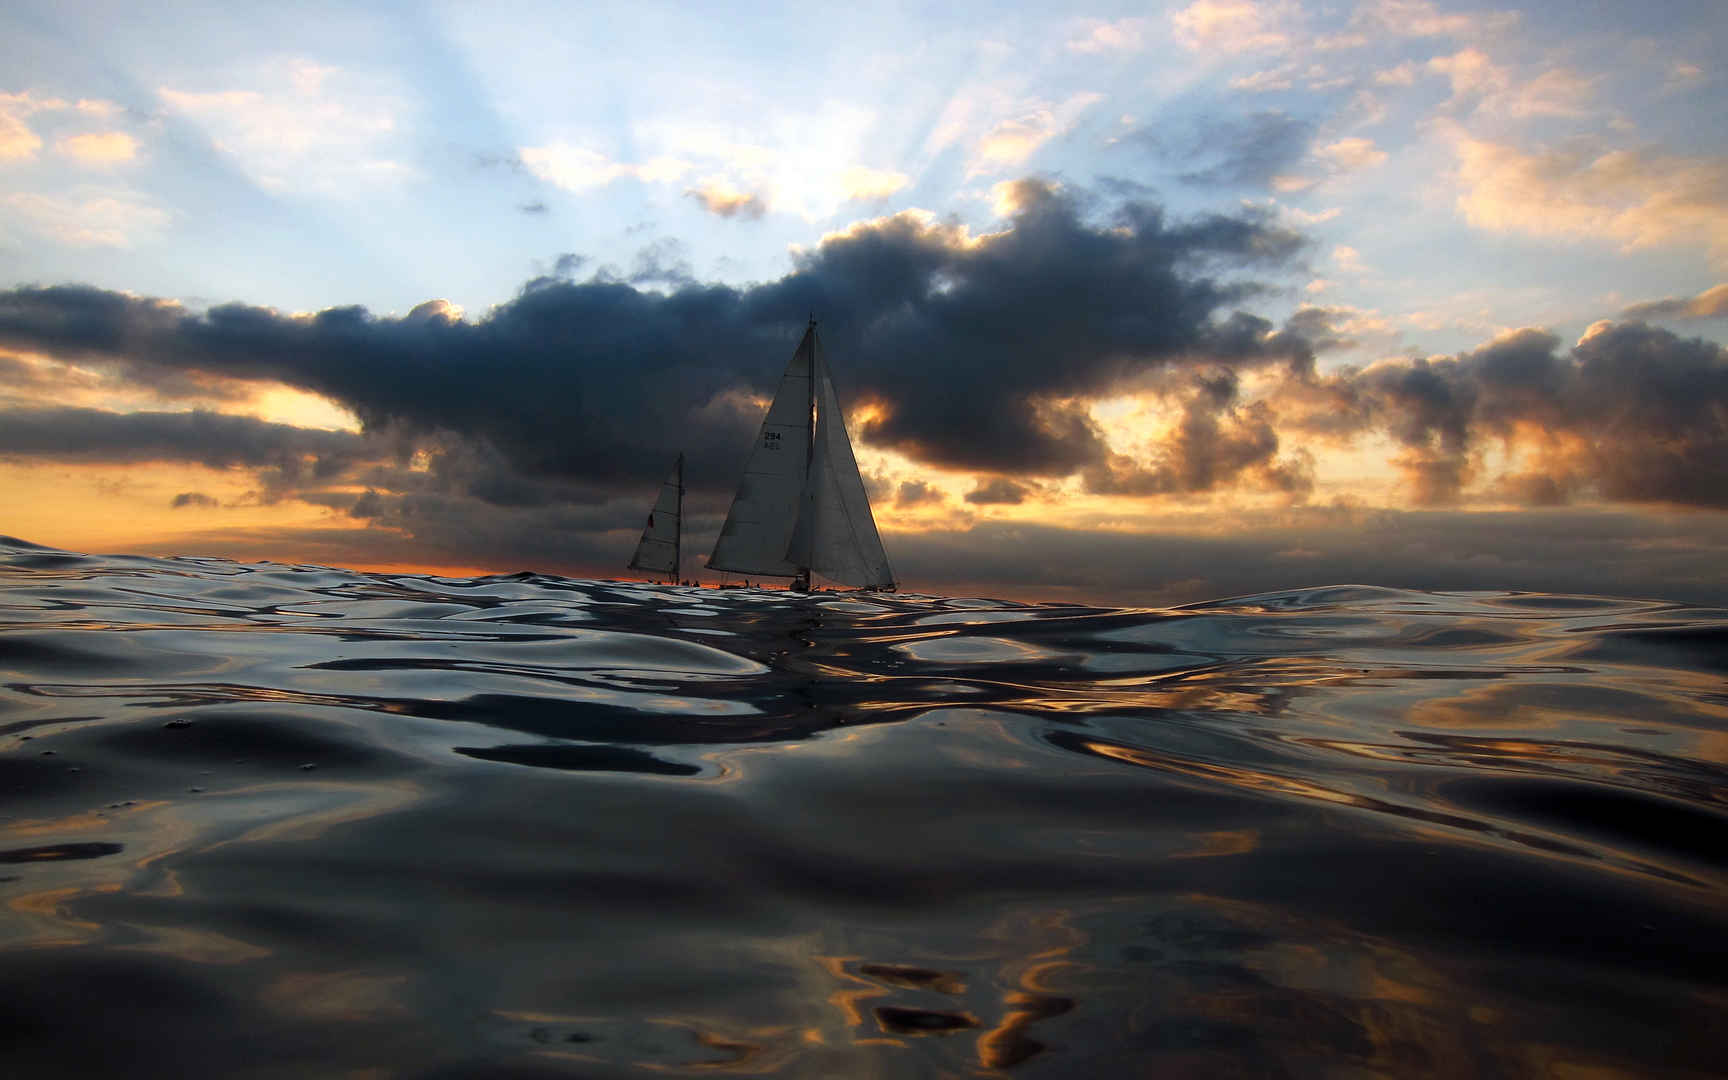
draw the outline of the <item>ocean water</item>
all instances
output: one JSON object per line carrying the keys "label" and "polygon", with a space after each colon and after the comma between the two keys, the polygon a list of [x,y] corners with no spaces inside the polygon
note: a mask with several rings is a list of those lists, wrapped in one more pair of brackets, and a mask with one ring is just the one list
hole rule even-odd
{"label": "ocean water", "polygon": [[1728,1060],[1728,612],[1637,600],[1513,593],[1429,593],[1358,587],[1304,589],[1168,610],[649,586],[525,575],[454,579],[203,559],[87,557],[10,542],[0,547],[0,1071],[9,1076],[657,1077],[1710,1076]]}

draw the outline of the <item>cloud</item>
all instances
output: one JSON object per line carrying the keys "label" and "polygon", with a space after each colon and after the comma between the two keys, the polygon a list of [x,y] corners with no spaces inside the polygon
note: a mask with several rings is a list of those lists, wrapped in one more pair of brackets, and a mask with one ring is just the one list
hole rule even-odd
{"label": "cloud", "polygon": [[1416,62],[1406,60],[1391,68],[1383,69],[1374,73],[1372,81],[1376,86],[1414,86],[1419,70]]}
{"label": "cloud", "polygon": [[127,463],[177,461],[217,468],[241,466],[281,468],[302,458],[315,459],[326,472],[334,462],[349,463],[369,451],[360,437],[347,433],[308,429],[208,411],[116,413],[97,409],[40,407],[0,410],[0,457]]}
{"label": "cloud", "polygon": [[1657,156],[1624,149],[1598,150],[1579,145],[1525,152],[1507,144],[1473,139],[1459,134],[1456,139],[1461,190],[1456,204],[1469,223],[1480,228],[1537,235],[1615,240],[1627,248],[1703,245],[1718,264],[1728,260],[1728,157]]}
{"label": "cloud", "polygon": [[[1312,157],[1321,165],[1320,174],[1296,172],[1279,172],[1266,178],[1270,187],[1277,192],[1306,191],[1351,173],[1377,167],[1389,156],[1377,147],[1372,140],[1362,137],[1346,137],[1315,148]],[[1292,216],[1292,220],[1302,221],[1299,217]]]}
{"label": "cloud", "polygon": [[767,145],[737,143],[710,128],[646,125],[633,142],[650,149],[640,161],[616,160],[593,147],[560,141],[520,149],[515,157],[530,174],[571,192],[590,192],[625,178],[648,184],[681,184],[686,195],[717,216],[756,219],[770,210],[799,214],[811,220],[827,217],[845,201],[885,199],[911,182],[907,174],[853,163],[870,117],[856,110],[825,109],[822,113],[776,126],[774,140]]}
{"label": "cloud", "polygon": [[[106,119],[113,117],[122,110],[115,103],[96,99],[81,99],[74,102],[59,98],[43,98],[27,92],[0,93],[0,162],[35,160],[44,141],[32,128],[26,119],[36,113],[70,113],[76,117]],[[78,136],[71,140],[62,140],[62,144],[79,139],[130,139],[121,133],[107,133],[100,136]],[[112,153],[118,144],[111,142],[102,148]]]}
{"label": "cloud", "polygon": [[1224,185],[1264,189],[1276,178],[1306,156],[1315,126],[1309,121],[1278,110],[1266,110],[1239,117],[1208,117],[1198,123],[1192,135],[1179,141],[1157,133],[1157,127],[1142,129],[1127,137],[1152,145],[1165,157],[1202,164],[1183,173],[1180,179],[1186,183],[1205,186]]}
{"label": "cloud", "polygon": [[1429,59],[1427,70],[1448,77],[1453,94],[1447,105],[1454,109],[1471,110],[1486,115],[1520,118],[1550,116],[1573,117],[1587,115],[1591,110],[1591,98],[1600,77],[1582,75],[1565,68],[1551,67],[1521,82],[1509,68],[1496,63],[1482,49],[1471,47],[1450,55]]}
{"label": "cloud", "polygon": [[1728,317],[1728,282],[1711,287],[1693,297],[1674,297],[1632,305],[1622,313],[1622,317],[1628,319],[1648,319],[1657,318],[1682,319],[1703,319]]}
{"label": "cloud", "polygon": [[16,221],[38,235],[69,246],[126,248],[166,227],[171,219],[167,212],[131,192],[94,189],[79,189],[71,195],[46,195],[19,192],[0,196],[0,203]]}
{"label": "cloud", "polygon": [[[1098,202],[1084,192],[1026,180],[1016,196],[1019,209],[1002,231],[983,237],[915,213],[858,225],[797,256],[794,270],[779,280],[741,289],[678,279],[666,294],[639,290],[615,272],[582,282],[543,276],[481,320],[376,317],[359,308],[337,308],[304,317],[230,303],[196,315],[169,304],[83,287],[23,288],[0,294],[0,343],[56,356],[116,363],[142,381],[188,371],[284,383],[336,401],[373,429],[394,424],[419,433],[450,432],[489,444],[523,474],[590,478],[623,488],[660,480],[662,456],[683,445],[691,454],[694,484],[727,489],[761,407],[810,311],[817,311],[847,401],[873,406],[854,434],[929,465],[994,472],[1061,476],[1103,459],[1106,449],[1081,399],[1198,354],[1217,364],[1259,366],[1312,362],[1303,342],[1235,319],[1233,306],[1259,292],[1247,274],[1281,268],[1301,249],[1300,239],[1260,213],[1173,220],[1147,201]],[[649,271],[676,267],[677,254],[655,251]]]}
{"label": "cloud", "polygon": [[[1536,327],[1506,333],[1468,353],[1319,372],[1311,353],[1338,345],[1357,314],[1345,309],[1303,308],[1282,327],[1243,312],[1188,324],[1184,337],[1133,357],[1132,337],[1049,338],[1016,352],[1027,327],[1011,317],[1075,267],[1048,264],[1067,245],[1097,259],[1099,236],[1120,237],[1029,196],[1029,213],[1056,214],[1055,221],[1018,220],[1012,233],[973,239],[905,214],[831,238],[787,278],[743,291],[688,284],[661,295],[619,283],[551,281],[471,324],[434,300],[399,321],[342,309],[302,318],[231,306],[196,315],[171,304],[70,287],[0,292],[0,341],[67,358],[107,359],[146,379],[204,371],[230,378],[284,378],[340,400],[367,419],[365,436],[203,413],[109,413],[87,409],[22,408],[0,413],[0,455],[16,459],[131,462],[177,461],[255,470],[260,499],[299,498],[416,542],[421,559],[459,565],[602,566],[621,558],[673,450],[688,450],[690,550],[713,537],[767,393],[812,302],[824,313],[823,333],[860,431],[872,428],[914,459],[982,473],[966,502],[1007,506],[1027,499],[1045,477],[1076,476],[1090,496],[1187,499],[1240,490],[1299,505],[1319,488],[1314,448],[1372,449],[1386,440],[1411,502],[1436,508],[1484,499],[1542,506],[1606,502],[1728,509],[1728,349],[1639,323],[1600,323],[1571,348]],[[1519,560],[1509,585],[1538,589],[1585,572],[1521,547],[1525,515],[1435,517],[1348,512],[1349,527],[1314,510],[1266,526],[1267,588],[1290,586],[1288,551],[1326,552],[1299,564],[1315,583],[1410,572],[1418,543],[1383,522],[1474,522],[1444,546],[1450,525],[1423,534],[1435,563],[1387,584],[1491,588],[1501,578],[1470,575],[1472,553]],[[1112,539],[1039,528],[1001,564],[1021,580],[1075,588],[1104,582]],[[1189,571],[1158,586],[1243,591],[1259,580],[1192,536],[1170,552]],[[1137,437],[1112,445],[1089,415],[1087,402],[1124,388],[1155,406]],[[896,536],[896,565],[915,580],[921,559],[953,554],[945,534]],[[1076,577],[1047,578],[1039,563],[1091,536],[1100,553]],[[917,478],[892,489],[896,509],[940,504],[940,490]],[[917,302],[932,309],[922,323],[906,321],[907,283],[960,274]],[[950,562],[942,580],[989,582],[993,556]],[[1404,553],[1355,563],[1371,533]],[[1042,257],[993,264],[1009,237]],[[1107,293],[1087,323],[1108,328],[1120,320]],[[1586,591],[1627,591],[1610,581],[1653,582],[1630,572],[1596,580]],[[1173,245],[1169,227],[1142,228],[1138,244]],[[1703,556],[1685,564],[1694,581],[1721,581]],[[1565,519],[1587,530],[1616,513],[1600,508]],[[1172,541],[1138,532],[1135,541],[1162,552]],[[1038,271],[1034,279],[997,278],[1015,265]],[[930,400],[960,404],[928,415],[916,411]],[[1063,244],[1034,233],[1076,229]],[[1002,336],[974,340],[998,317]],[[1001,288],[995,316],[978,311]],[[1045,441],[1029,456],[1026,429]],[[977,278],[999,283],[973,294]]]}
{"label": "cloud", "polygon": [[703,185],[686,191],[686,195],[696,201],[708,212],[724,218],[760,219],[767,212],[767,202],[759,193],[742,191],[731,187],[721,180],[710,180]]}
{"label": "cloud", "polygon": [[[1013,190],[1013,217],[986,236],[914,211],[856,224],[799,253],[783,278],[736,289],[694,281],[676,244],[650,245],[628,273],[604,267],[578,282],[574,257],[480,319],[431,300],[398,319],[342,307],[303,317],[234,304],[201,311],[87,287],[18,288],[0,293],[0,348],[118,371],[139,383],[192,378],[281,382],[338,402],[364,422],[365,437],[193,414],[17,410],[0,419],[0,453],[88,461],[184,460],[258,470],[265,497],[298,497],[462,551],[463,517],[505,510],[514,526],[629,530],[674,452],[688,452],[693,521],[721,516],[763,406],[810,311],[814,310],[859,442],[922,467],[980,476],[972,504],[1066,482],[1096,496],[1192,499],[1234,493],[1299,503],[1321,487],[1320,448],[1373,453],[1402,474],[1411,501],[1436,506],[1482,499],[1728,507],[1728,360],[1722,347],[1637,323],[1603,323],[1569,349],[1540,328],[1511,332],[1463,354],[1320,372],[1314,357],[1363,331],[1368,315],[1345,308],[1302,308],[1281,326],[1239,308],[1265,293],[1252,274],[1284,271],[1303,246],[1267,213],[1175,219],[1126,186],[1120,198],[1028,179]],[[1094,404],[1121,394],[1153,403],[1156,421],[1131,434],[1094,416]],[[933,487],[895,488],[906,507],[930,501]],[[563,550],[601,550],[605,538],[588,534]],[[525,558],[556,544],[517,545],[494,539]]]}
{"label": "cloud", "polygon": [[0,162],[13,161],[26,161],[35,159],[43,141],[27,124],[16,102],[17,95],[0,95]]}
{"label": "cloud", "polygon": [[1249,75],[1234,77],[1227,83],[1230,89],[1248,93],[1268,93],[1291,89],[1295,84],[1297,77],[1297,69],[1295,65],[1281,65],[1274,68],[1266,69]]}
{"label": "cloud", "polygon": [[896,490],[894,498],[895,505],[903,508],[944,502],[946,497],[940,490],[921,480],[903,481]]}
{"label": "cloud", "polygon": [[1090,92],[1076,93],[1060,103],[1034,102],[1025,106],[1016,114],[1000,121],[980,138],[973,149],[968,174],[974,175],[1021,166],[1049,140],[1068,131],[1088,107],[1103,99],[1103,95]]}
{"label": "cloud", "polygon": [[1315,155],[1336,170],[1342,172],[1351,172],[1374,167],[1383,163],[1389,155],[1376,147],[1371,139],[1359,137],[1347,137],[1315,149]]}
{"label": "cloud", "polygon": [[201,127],[213,145],[261,187],[278,193],[341,196],[398,182],[410,173],[398,144],[398,123],[407,106],[398,91],[380,81],[302,59],[277,59],[248,70],[242,86],[213,90],[160,87],[157,94],[170,114]]}
{"label": "cloud", "polygon": [[138,146],[137,140],[123,132],[109,131],[97,133],[89,133],[65,137],[57,142],[55,150],[84,164],[102,166],[118,164],[134,160],[137,156]]}
{"label": "cloud", "polygon": [[1079,20],[1074,34],[1065,46],[1069,51],[1083,54],[1126,53],[1141,51],[1145,46],[1152,21],[1143,17],[1127,17],[1111,21],[1090,18]]}
{"label": "cloud", "polygon": [[1448,37],[1470,40],[1482,39],[1508,32],[1521,20],[1518,11],[1442,12],[1429,0],[1366,0],[1358,5],[1350,20],[1352,27],[1372,33],[1376,38],[1393,37]]}
{"label": "cloud", "polygon": [[519,158],[528,171],[538,178],[568,191],[582,192],[607,185],[620,178],[632,178],[646,182],[663,182],[673,180],[687,172],[690,165],[671,157],[659,157],[637,164],[615,161],[590,148],[561,142],[554,142],[541,147],[524,147],[519,150]]}
{"label": "cloud", "polygon": [[1273,410],[1264,401],[1242,406],[1238,398],[1238,380],[1231,371],[1195,376],[1186,387],[1169,395],[1180,404],[1181,417],[1172,436],[1156,447],[1151,464],[1144,467],[1121,455],[1085,471],[1085,490],[1095,494],[1144,495],[1190,494],[1243,485],[1304,496],[1313,486],[1310,464],[1300,457],[1276,458],[1280,447]]}
{"label": "cloud", "polygon": [[208,509],[217,507],[221,504],[217,498],[203,493],[195,492],[184,492],[176,495],[170,501],[171,508],[178,509],[189,507]]}
{"label": "cloud", "polygon": [[841,172],[840,183],[846,199],[863,201],[884,199],[905,187],[911,181],[907,175],[898,171],[873,169],[861,166],[852,166]]}
{"label": "cloud", "polygon": [[1031,488],[1008,478],[998,476],[981,482],[964,497],[966,502],[981,505],[1014,505],[1022,503],[1031,492]]}
{"label": "cloud", "polygon": [[1224,52],[1262,52],[1290,47],[1294,40],[1290,22],[1298,13],[1296,6],[1286,0],[1198,0],[1171,16],[1174,33],[1180,43],[1192,50]]}
{"label": "cloud", "polygon": [[1454,502],[1485,472],[1484,453],[1491,445],[1512,452],[1516,465],[1499,479],[1502,489],[1537,494],[1542,502],[1589,500],[1728,508],[1728,349],[1700,339],[1688,339],[1639,323],[1601,323],[1566,354],[1553,334],[1534,327],[1508,332],[1473,351],[1454,357],[1382,362],[1360,371],[1352,369],[1292,386],[1282,404],[1287,428],[1320,432],[1376,431],[1389,435],[1400,449],[1393,462],[1404,472],[1415,502],[1429,506]]}
{"label": "cloud", "polygon": [[528,203],[520,204],[517,208],[519,212],[530,215],[545,215],[549,213],[549,208],[545,202],[536,200]]}

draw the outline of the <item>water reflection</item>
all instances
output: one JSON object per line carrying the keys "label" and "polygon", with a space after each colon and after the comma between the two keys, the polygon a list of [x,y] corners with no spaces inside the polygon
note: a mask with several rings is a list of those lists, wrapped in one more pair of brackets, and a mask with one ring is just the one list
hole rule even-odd
{"label": "water reflection", "polygon": [[182,559],[90,558],[17,545],[0,549],[0,1008],[19,1075],[632,1075],[926,1076],[1710,1074],[1728,1054],[1720,955],[1727,943],[1728,699],[1720,683],[1728,614],[1639,601],[1500,593],[1442,595],[1355,587],[1294,591],[1158,612],[909,597],[807,597],[515,575],[464,580]]}

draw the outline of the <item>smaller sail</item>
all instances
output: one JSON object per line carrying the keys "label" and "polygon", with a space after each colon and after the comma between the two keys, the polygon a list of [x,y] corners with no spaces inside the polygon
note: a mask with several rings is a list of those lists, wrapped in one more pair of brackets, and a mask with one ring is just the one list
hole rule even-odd
{"label": "smaller sail", "polygon": [[684,458],[680,453],[674,469],[661,487],[655,503],[649,514],[635,553],[628,565],[632,569],[669,574],[676,578],[680,572],[682,482]]}

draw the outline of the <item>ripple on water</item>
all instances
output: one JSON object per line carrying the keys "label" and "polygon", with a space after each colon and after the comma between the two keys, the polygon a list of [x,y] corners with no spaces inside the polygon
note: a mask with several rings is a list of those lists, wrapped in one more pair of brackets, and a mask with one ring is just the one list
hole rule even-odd
{"label": "ripple on water", "polygon": [[1720,955],[1728,949],[1728,699],[1721,682],[1728,613],[1641,600],[1338,587],[1281,591],[1163,612],[920,597],[667,587],[528,574],[462,579],[180,558],[89,557],[0,540],[0,1024],[20,1075],[578,1075],[710,1071],[782,1076],[1439,1075],[1711,1075],[1728,1054]]}

